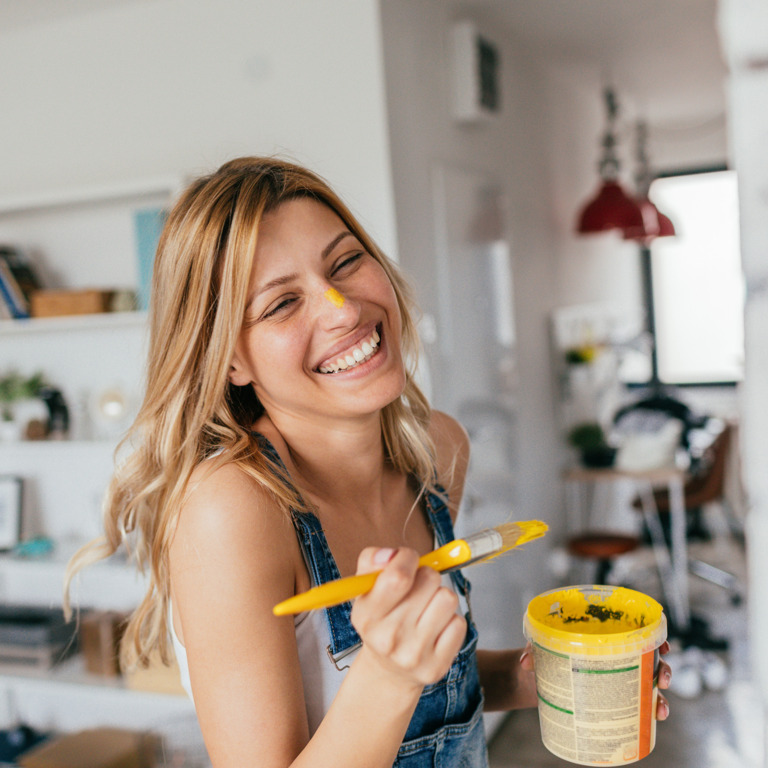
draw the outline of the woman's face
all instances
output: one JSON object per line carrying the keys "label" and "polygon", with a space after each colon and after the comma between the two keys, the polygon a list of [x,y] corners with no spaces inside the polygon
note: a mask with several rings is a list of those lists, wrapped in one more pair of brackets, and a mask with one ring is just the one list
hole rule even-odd
{"label": "woman's face", "polygon": [[313,418],[331,422],[375,413],[400,395],[406,382],[401,352],[401,320],[395,292],[381,265],[368,253],[335,212],[323,204],[306,197],[284,202],[261,221],[243,326],[229,373],[231,382],[240,386],[251,384],[270,418],[276,422],[285,417]]}

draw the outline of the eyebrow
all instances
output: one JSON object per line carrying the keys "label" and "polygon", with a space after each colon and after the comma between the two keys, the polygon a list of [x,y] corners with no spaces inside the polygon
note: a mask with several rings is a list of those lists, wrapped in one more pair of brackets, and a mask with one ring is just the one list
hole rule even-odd
{"label": "eyebrow", "polygon": [[[255,293],[248,299],[248,305],[259,295],[272,289],[289,283],[297,277],[297,273],[291,273],[276,278],[259,287]],[[321,252],[321,260],[325,260],[340,242],[347,237],[355,235],[350,230],[344,230],[335,236],[325,247]]]}
{"label": "eyebrow", "polygon": [[328,256],[338,244],[340,242],[345,238],[349,236],[355,236],[352,232],[348,230],[344,230],[331,240],[329,244],[325,247],[321,253],[321,259],[325,260]]}

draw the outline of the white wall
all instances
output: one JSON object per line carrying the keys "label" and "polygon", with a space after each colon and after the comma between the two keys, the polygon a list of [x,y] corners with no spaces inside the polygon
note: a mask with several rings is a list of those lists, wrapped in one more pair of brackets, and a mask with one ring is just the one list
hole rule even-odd
{"label": "white wall", "polygon": [[0,100],[0,161],[0,197],[164,175],[194,174],[210,170],[225,160],[242,154],[282,153],[307,164],[329,178],[385,248],[392,252],[395,238],[376,0],[283,0],[154,0],[128,2],[78,15],[0,32],[0,71],[4,72]]}
{"label": "white wall", "polygon": [[[486,176],[501,187],[506,197],[506,227],[511,249],[514,314],[517,328],[515,351],[518,382],[513,402],[515,459],[509,469],[513,489],[496,500],[494,525],[506,519],[543,519],[552,525],[552,539],[559,535],[562,508],[558,478],[562,446],[553,417],[547,317],[557,298],[551,277],[555,268],[544,127],[546,120],[542,74],[530,52],[508,36],[476,7],[469,17],[476,21],[478,30],[498,47],[501,59],[501,112],[483,124],[457,124],[451,117],[449,38],[452,21],[463,17],[459,3],[431,0],[415,3],[404,0],[387,0],[381,3],[389,108],[391,148],[401,263],[414,279],[424,313],[440,318],[441,286],[439,238],[435,225],[436,188],[433,184],[435,168],[448,167]],[[499,624],[512,612],[514,627],[506,642],[523,641],[519,622],[526,599],[546,587],[545,542],[515,555],[504,605],[495,606]],[[460,358],[448,360],[441,358],[440,341],[445,329],[438,326],[436,341],[425,346],[432,373],[433,402],[437,407],[451,409],[444,382],[449,376],[480,384],[483,378]],[[475,485],[476,475],[470,472],[468,495],[481,497],[490,491]],[[477,302],[479,311],[489,311],[488,303]],[[477,338],[477,345],[488,344],[489,339]],[[499,566],[497,578],[506,578]]]}
{"label": "white wall", "polygon": [[766,472],[766,431],[768,427],[768,411],[765,394],[768,381],[768,345],[765,340],[768,323],[768,240],[765,224],[768,213],[768,38],[768,11],[764,4],[749,3],[742,0],[720,0],[721,30],[731,69],[729,88],[731,115],[731,151],[739,179],[742,255],[747,287],[745,318],[746,354],[746,375],[741,398],[742,443],[749,508],[747,527],[750,582],[758,588],[753,590],[750,629],[753,665],[763,697],[766,745],[764,764],[768,766],[768,662],[765,651],[768,640],[768,618],[765,613],[761,588],[768,582],[768,564],[765,553],[768,542],[768,476]]}

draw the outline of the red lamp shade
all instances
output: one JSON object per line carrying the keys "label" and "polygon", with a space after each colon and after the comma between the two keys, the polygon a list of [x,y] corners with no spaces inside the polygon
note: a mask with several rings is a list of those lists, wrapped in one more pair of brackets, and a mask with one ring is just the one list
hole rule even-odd
{"label": "red lamp shade", "polygon": [[658,237],[675,235],[674,225],[667,216],[659,212],[655,205],[647,197],[637,202],[642,212],[643,220],[642,225],[625,228],[623,235],[623,239],[647,243]]}
{"label": "red lamp shade", "polygon": [[638,203],[628,196],[617,182],[612,180],[605,180],[596,197],[584,207],[579,217],[577,231],[583,234],[598,233],[613,229],[619,229],[624,232],[630,229],[640,230],[644,229],[644,219],[642,210]]}
{"label": "red lamp shade", "polygon": [[672,221],[664,214],[658,211],[659,227],[659,232],[657,237],[666,237],[670,236],[674,237],[676,235],[676,231]]}

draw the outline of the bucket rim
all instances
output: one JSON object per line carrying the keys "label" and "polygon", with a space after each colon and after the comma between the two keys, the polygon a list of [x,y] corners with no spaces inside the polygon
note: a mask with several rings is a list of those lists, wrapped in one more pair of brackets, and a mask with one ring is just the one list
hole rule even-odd
{"label": "bucket rim", "polygon": [[[591,655],[598,651],[613,655],[628,654],[658,648],[667,638],[667,624],[662,605],[653,598],[639,591],[611,585],[582,584],[556,588],[543,592],[529,601],[524,618],[524,631],[527,639],[545,649],[577,655],[581,652]],[[533,614],[550,600],[549,605],[552,605],[554,596],[573,590],[610,595],[619,589],[635,600],[642,600],[647,604],[653,615],[652,620],[646,625],[620,632],[604,633],[590,633],[561,629],[547,625]]]}

